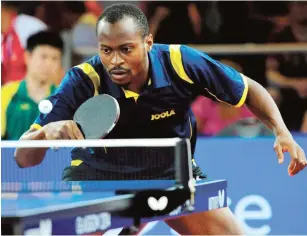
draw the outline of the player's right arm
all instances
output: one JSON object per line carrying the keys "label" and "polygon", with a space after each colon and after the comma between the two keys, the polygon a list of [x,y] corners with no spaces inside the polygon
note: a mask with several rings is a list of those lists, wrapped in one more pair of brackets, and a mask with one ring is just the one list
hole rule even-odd
{"label": "player's right arm", "polygon": [[[49,99],[52,103],[53,107],[50,113],[46,114],[41,113],[29,130],[24,133],[19,140],[50,140],[73,139],[84,139],[81,132],[73,120],[73,116],[78,107],[85,101],[93,96],[95,91],[95,88],[92,81],[89,76],[84,73],[80,68],[73,68],[66,74],[57,90]],[[15,158],[19,167],[29,167],[41,163],[48,149],[44,148],[17,148],[15,152]]]}
{"label": "player's right arm", "polygon": [[[74,121],[70,120],[60,121],[52,122],[46,125],[39,129],[32,127],[27,131],[23,134],[20,140],[50,140],[73,139],[77,139],[81,140],[84,139],[83,135]],[[15,158],[18,165],[20,168],[34,166],[40,164],[44,157],[48,148],[17,148],[15,152]]]}

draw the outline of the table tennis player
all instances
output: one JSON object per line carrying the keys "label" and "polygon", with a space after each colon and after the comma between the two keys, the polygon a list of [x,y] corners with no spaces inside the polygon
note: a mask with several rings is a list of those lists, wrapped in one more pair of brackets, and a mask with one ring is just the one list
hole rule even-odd
{"label": "table tennis player", "polygon": [[[213,59],[204,53],[183,45],[168,45],[154,44],[152,35],[150,34],[147,19],[140,9],[132,5],[124,4],[114,4],[104,10],[97,22],[98,54],[88,61],[69,70],[54,95],[50,97],[53,107],[50,113],[40,115],[30,129],[22,136],[21,140],[70,139],[84,139],[83,134],[73,120],[73,115],[80,105],[97,94],[108,94],[117,99],[120,106],[120,117],[115,127],[105,138],[164,138],[175,137],[190,138],[193,152],[195,147],[196,139],[196,123],[190,108],[190,104],[196,96],[202,95],[217,101],[226,103],[236,107],[246,104],[253,113],[266,125],[273,130],[276,137],[274,147],[280,164],[285,160],[283,152],[288,151],[291,157],[288,171],[288,175],[294,175],[303,170],[307,163],[304,151],[295,141],[285,125],[278,109],[273,100],[264,88],[256,82],[232,68]],[[194,214],[166,221],[169,226],[182,235],[231,234],[245,234],[228,207],[207,212]],[[64,171],[64,180],[80,180],[81,177],[89,179],[99,179],[99,167],[87,159],[88,155],[77,151],[71,155],[75,164]],[[47,149],[20,149],[16,150],[15,157],[19,167],[26,167],[38,165],[43,159]],[[235,172],[244,167],[233,166]],[[93,159],[98,158],[94,153],[90,153]]]}

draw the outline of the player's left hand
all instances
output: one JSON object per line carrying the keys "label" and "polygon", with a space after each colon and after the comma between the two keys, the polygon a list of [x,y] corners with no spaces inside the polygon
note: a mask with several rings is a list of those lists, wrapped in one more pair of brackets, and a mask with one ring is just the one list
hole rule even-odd
{"label": "player's left hand", "polygon": [[277,155],[279,164],[283,163],[284,159],[284,152],[289,152],[291,159],[290,163],[288,167],[288,173],[291,177],[292,176],[296,174],[305,168],[307,165],[306,157],[304,151],[295,141],[290,133],[288,134],[280,134],[276,136],[276,139],[274,145],[274,149]]}

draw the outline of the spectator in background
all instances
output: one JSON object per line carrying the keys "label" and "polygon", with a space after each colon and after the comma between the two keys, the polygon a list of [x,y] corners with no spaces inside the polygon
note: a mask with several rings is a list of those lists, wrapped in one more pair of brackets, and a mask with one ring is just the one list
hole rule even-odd
{"label": "spectator in background", "polygon": [[[251,2],[241,1],[215,1],[203,2],[201,1],[196,3],[199,7],[201,14],[203,23],[202,24],[202,32],[201,43],[204,44],[210,43],[211,44],[230,44],[253,43],[266,43],[268,38],[269,33],[272,29],[271,24],[267,21],[260,20],[253,17],[253,8]],[[229,54],[217,55],[210,54],[219,60],[224,59],[230,60],[235,63],[240,64],[244,69],[243,73],[248,74],[266,88],[267,82],[265,76],[265,63],[266,55],[262,55],[240,54],[233,53]]]}
{"label": "spectator in background", "polygon": [[[73,60],[72,64],[74,65],[79,64],[84,61],[92,57],[96,53],[87,53],[90,51],[96,52],[97,45],[96,24],[98,17],[101,13],[103,9],[102,2],[92,1],[88,1],[86,4],[87,9],[88,9],[86,13],[81,16],[75,25],[72,30],[72,41],[73,53],[72,60]],[[88,55],[84,55],[84,51],[86,54]]]}
{"label": "spectator in background", "polygon": [[55,89],[52,79],[55,73],[58,73],[59,68],[61,67],[63,48],[63,42],[60,36],[56,33],[48,31],[41,31],[29,37],[27,41],[26,51],[25,55],[27,67],[27,73],[25,77],[22,81],[18,81],[8,83],[1,88],[1,104],[2,128],[1,133],[2,139],[13,140],[18,140],[23,133],[27,130],[39,114],[38,106],[39,102],[49,96]]}
{"label": "spectator in background", "polygon": [[196,118],[197,122],[197,129],[198,133],[203,135],[210,136],[214,136],[218,134],[231,125],[240,120],[246,118],[254,117],[254,115],[250,112],[246,106],[244,106],[241,108],[235,108],[229,105],[221,103],[215,102],[211,100],[204,97],[199,97],[192,103],[192,110]]}
{"label": "spectator in background", "polygon": [[[46,6],[48,10],[46,16],[46,21],[51,27],[51,29],[60,32],[60,31],[70,29],[75,26],[78,21],[82,15],[86,13],[86,8],[84,2],[80,1],[71,1],[55,2],[51,1],[49,2],[45,2]],[[61,19],[58,24],[54,24],[55,20],[57,16],[60,20]]]}
{"label": "spectator in background", "polygon": [[176,44],[193,44],[199,42],[201,34],[201,17],[196,4],[192,2],[179,2],[181,1],[173,2],[169,2],[165,1],[161,2],[155,1],[147,4],[147,16],[149,20],[150,30],[154,38],[157,43]]}
{"label": "spectator in background", "polygon": [[[307,53],[288,53],[286,54],[281,54],[269,56],[266,62],[266,73],[270,86],[269,90],[272,96],[279,105],[281,114],[289,130],[294,131],[300,131],[302,124],[304,115],[307,110]],[[273,35],[269,41],[279,43],[294,43],[307,42],[307,2],[291,2],[289,5],[289,20],[290,24],[281,31]]]}
{"label": "spectator in background", "polygon": [[76,24],[78,20],[86,11],[84,2],[80,1],[76,1],[72,2],[68,1],[35,1],[31,2],[26,2],[19,7],[19,13],[24,15],[31,16],[45,23],[48,27],[51,30],[59,33],[64,30],[70,29]]}
{"label": "spectator in background", "polygon": [[47,29],[47,25],[42,21],[34,17],[23,14],[16,15],[19,11],[21,6],[25,4],[24,2],[10,2],[2,1],[1,16],[2,24],[1,22],[2,44],[2,56],[1,65],[2,69],[1,74],[1,84],[4,84],[10,81],[20,81],[25,75],[26,71],[26,67],[24,59],[24,50],[28,37],[33,34],[39,31]]}
{"label": "spectator in background", "polygon": [[[16,15],[11,22],[11,27],[3,34],[2,47],[2,85],[9,81],[20,81],[25,75],[26,71],[26,67],[24,59],[25,45],[28,37],[35,33],[48,28],[58,33],[64,30],[72,28],[80,17],[85,11],[85,6],[83,2],[68,2],[35,1],[31,2],[19,2],[18,4],[14,4],[14,2],[2,2],[3,6],[10,6],[4,9],[4,14],[8,11],[12,12],[11,15]],[[58,82],[64,73],[64,70],[61,75],[53,79]],[[12,11],[12,5],[15,6],[14,11]],[[2,15],[3,13],[3,7],[2,8]]]}
{"label": "spectator in background", "polygon": [[8,31],[14,18],[16,17],[19,5],[23,3],[16,1],[6,2],[8,1],[2,1],[1,6],[1,34],[2,34]]}
{"label": "spectator in background", "polygon": [[260,26],[264,24],[266,25],[270,25],[270,28],[269,26],[271,32],[277,32],[281,30],[289,24],[288,9],[288,2],[284,1],[249,1],[247,2],[249,9],[249,18],[253,20],[258,22],[258,23],[254,24],[254,26],[258,26],[260,28],[253,28],[259,35],[259,30],[262,30]]}
{"label": "spectator in background", "polygon": [[96,16],[98,18],[101,13],[103,10],[103,8],[100,3],[101,3],[100,1],[92,0],[88,1],[85,1],[84,3],[88,13],[92,14]]}

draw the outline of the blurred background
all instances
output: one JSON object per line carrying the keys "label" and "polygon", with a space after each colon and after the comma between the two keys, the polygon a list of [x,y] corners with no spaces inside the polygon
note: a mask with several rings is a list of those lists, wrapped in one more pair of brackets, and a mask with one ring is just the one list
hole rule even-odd
{"label": "blurred background", "polygon": [[[279,107],[285,123],[307,153],[307,2],[301,1],[283,2],[263,1],[179,1],[132,1],[128,3],[138,5],[147,16],[156,43],[177,44],[186,44],[208,53],[212,57],[234,68],[262,84],[270,93]],[[203,97],[197,97],[191,106],[197,118],[199,139],[196,150],[196,161],[211,178],[226,178],[229,182],[229,203],[232,210],[250,234],[307,234],[307,194],[306,171],[293,178],[287,175],[286,164],[279,166],[272,148],[274,140],[270,131],[259,122],[245,105],[239,109],[220,104]],[[2,140],[17,140],[30,126],[38,115],[38,103],[52,93],[60,83],[63,76],[69,68],[80,63],[96,54],[97,48],[95,29],[96,21],[103,9],[115,2],[101,1],[19,1],[1,1],[1,134]],[[12,152],[2,156],[2,181],[41,180],[59,180],[64,167],[69,164],[68,155],[58,154],[56,158],[47,157],[41,166],[19,170],[12,159]],[[175,234],[163,223],[155,222],[145,228],[143,234]]]}

